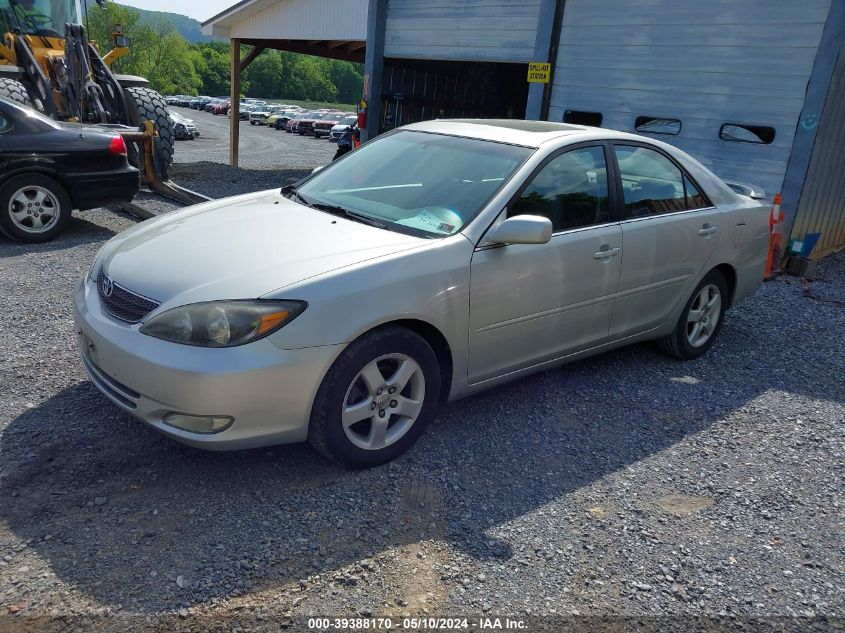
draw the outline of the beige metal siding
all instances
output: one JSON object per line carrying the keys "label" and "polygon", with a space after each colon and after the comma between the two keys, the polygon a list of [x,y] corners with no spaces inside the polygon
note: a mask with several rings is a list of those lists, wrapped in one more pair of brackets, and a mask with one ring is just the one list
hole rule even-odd
{"label": "beige metal siding", "polygon": [[820,237],[811,255],[811,259],[817,259],[845,247],[845,47],[839,54],[821,118],[810,164],[797,211],[791,238],[802,239],[808,234],[821,233]]}
{"label": "beige metal siding", "polygon": [[368,0],[282,0],[232,26],[229,36],[233,38],[250,39],[338,40],[366,41]]}

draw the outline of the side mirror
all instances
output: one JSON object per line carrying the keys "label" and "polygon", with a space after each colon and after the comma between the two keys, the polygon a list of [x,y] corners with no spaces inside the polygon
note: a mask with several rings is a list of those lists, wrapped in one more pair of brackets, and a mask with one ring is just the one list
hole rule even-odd
{"label": "side mirror", "polygon": [[546,217],[531,215],[519,215],[507,219],[493,229],[489,237],[489,241],[500,244],[544,244],[550,241],[553,229],[551,221]]}

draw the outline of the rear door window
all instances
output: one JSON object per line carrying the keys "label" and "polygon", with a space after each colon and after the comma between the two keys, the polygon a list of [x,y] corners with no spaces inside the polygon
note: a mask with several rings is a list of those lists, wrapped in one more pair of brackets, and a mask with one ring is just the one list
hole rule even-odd
{"label": "rear door window", "polygon": [[626,218],[634,218],[694,209],[710,206],[706,198],[687,175],[667,157],[656,150],[640,146],[614,145],[615,151],[620,173]]}

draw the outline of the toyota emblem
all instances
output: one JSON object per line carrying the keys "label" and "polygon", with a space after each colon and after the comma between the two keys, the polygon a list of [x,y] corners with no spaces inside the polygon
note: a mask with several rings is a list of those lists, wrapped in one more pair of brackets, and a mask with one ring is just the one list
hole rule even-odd
{"label": "toyota emblem", "polygon": [[108,276],[103,276],[101,283],[101,291],[104,297],[108,298],[113,294],[114,288],[114,284],[112,279]]}

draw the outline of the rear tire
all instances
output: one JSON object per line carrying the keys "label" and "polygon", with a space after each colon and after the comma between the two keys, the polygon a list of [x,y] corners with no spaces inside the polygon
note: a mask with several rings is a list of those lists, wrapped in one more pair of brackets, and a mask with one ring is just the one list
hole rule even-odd
{"label": "rear tire", "polygon": [[11,178],[0,187],[0,228],[4,234],[17,241],[32,243],[40,243],[52,240],[67,226],[71,219],[72,205],[70,198],[62,186],[52,178],[39,174],[23,174]]}
{"label": "rear tire", "polygon": [[682,360],[693,360],[703,355],[713,344],[722,327],[727,306],[728,294],[727,285],[723,275],[716,270],[711,270],[701,281],[694,290],[684,308],[674,330],[671,334],[656,341],[659,349],[666,354]]}
{"label": "rear tire", "polygon": [[30,107],[34,107],[29,98],[25,85],[21,82],[17,80],[8,78],[0,78],[0,96],[15,102]]}
{"label": "rear tire", "polygon": [[[154,143],[154,164],[161,178],[166,181],[169,168],[172,163],[175,140],[175,134],[167,106],[162,96],[156,91],[146,87],[132,87],[124,89],[129,111],[130,124],[136,126],[143,131],[144,121],[148,120],[152,122],[159,136]],[[144,162],[143,149],[138,154],[138,168],[144,173]]]}
{"label": "rear tire", "polygon": [[429,344],[417,334],[403,327],[389,326],[372,332],[349,345],[330,368],[315,397],[310,420],[308,439],[315,449],[334,462],[349,468],[360,468],[378,465],[396,458],[413,445],[433,418],[440,396],[441,375],[438,359]]}

